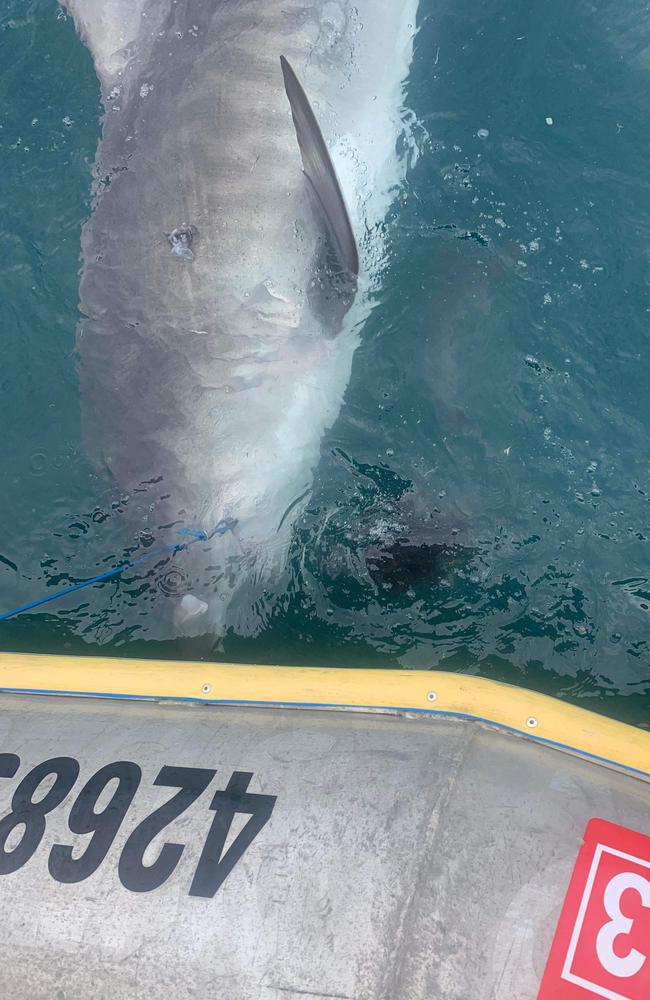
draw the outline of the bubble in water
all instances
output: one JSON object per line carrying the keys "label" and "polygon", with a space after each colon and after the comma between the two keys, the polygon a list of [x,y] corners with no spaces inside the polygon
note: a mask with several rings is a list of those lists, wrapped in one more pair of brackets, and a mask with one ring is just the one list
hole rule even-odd
{"label": "bubble in water", "polygon": [[43,474],[45,472],[47,464],[47,458],[44,452],[35,452],[30,459],[30,467],[33,474],[38,476]]}

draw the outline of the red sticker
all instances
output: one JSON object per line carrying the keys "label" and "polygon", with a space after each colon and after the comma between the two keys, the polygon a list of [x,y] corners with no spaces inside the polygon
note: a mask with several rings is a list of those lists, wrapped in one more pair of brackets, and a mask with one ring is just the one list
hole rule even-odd
{"label": "red sticker", "polygon": [[592,819],[587,825],[551,948],[537,1000],[586,1000],[597,997],[609,1000],[650,1000],[650,837],[600,819]]}

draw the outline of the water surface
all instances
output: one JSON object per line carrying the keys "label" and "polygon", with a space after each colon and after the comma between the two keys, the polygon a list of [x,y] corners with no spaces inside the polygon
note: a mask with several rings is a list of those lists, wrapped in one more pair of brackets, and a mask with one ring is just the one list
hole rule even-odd
{"label": "water surface", "polygon": [[[183,555],[163,571],[142,570],[0,625],[2,648],[166,656],[209,656],[244,661],[461,669],[542,690],[647,727],[650,716],[650,462],[650,353],[649,349],[650,143],[646,100],[650,75],[650,21],[643,3],[423,2],[420,8],[404,129],[395,154],[410,159],[408,178],[387,220],[389,252],[376,308],[364,331],[343,410],[324,440],[312,500],[298,527],[288,575],[251,615],[259,617],[257,634],[155,644],[148,637],[146,594],[169,579]],[[0,19],[0,293],[2,298],[0,599],[5,609],[118,564],[130,546],[123,533],[125,504],[87,464],[82,442],[74,349],[81,226],[89,211],[92,161],[100,128],[99,92],[90,58],[69,20],[50,0],[6,0]],[[461,522],[465,555],[379,583],[368,573],[367,554],[393,505],[431,511],[441,525]]]}

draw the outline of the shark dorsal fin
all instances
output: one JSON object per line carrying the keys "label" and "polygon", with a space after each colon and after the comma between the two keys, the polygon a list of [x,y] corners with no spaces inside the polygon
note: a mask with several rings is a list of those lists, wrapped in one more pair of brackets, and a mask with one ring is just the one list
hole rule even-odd
{"label": "shark dorsal fin", "polygon": [[334,167],[320,128],[305,92],[290,64],[282,55],[280,59],[284,80],[285,88],[290,105],[305,173],[311,183],[324,214],[328,230],[345,268],[355,277],[359,272],[359,260],[356,242],[347,209]]}

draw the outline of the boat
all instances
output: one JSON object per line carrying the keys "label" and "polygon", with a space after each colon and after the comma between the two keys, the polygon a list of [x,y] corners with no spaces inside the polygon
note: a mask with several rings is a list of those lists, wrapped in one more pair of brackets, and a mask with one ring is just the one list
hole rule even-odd
{"label": "boat", "polygon": [[[561,988],[540,986],[574,865],[590,822],[623,829],[650,844],[650,733],[548,696],[476,676],[439,671],[332,669],[1,653],[0,660],[3,747],[0,756],[0,882],[4,928],[0,941],[0,986],[3,997],[36,1000],[167,998],[178,1000],[512,1000],[573,996],[618,996],[637,1000],[636,993],[592,992],[566,978]],[[631,892],[619,906],[629,930],[613,929],[612,956],[641,954],[641,977],[650,974],[643,896],[635,910]]]}

